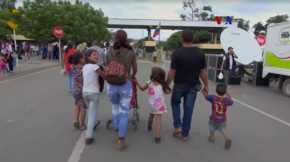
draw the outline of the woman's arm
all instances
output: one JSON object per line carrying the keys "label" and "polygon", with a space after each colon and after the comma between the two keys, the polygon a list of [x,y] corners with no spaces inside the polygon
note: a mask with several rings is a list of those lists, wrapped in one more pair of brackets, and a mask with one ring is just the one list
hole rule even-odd
{"label": "woman's arm", "polygon": [[[64,69],[65,61],[64,57],[62,58],[62,65],[61,65],[62,69]],[[64,55],[65,56],[65,55]]]}
{"label": "woman's arm", "polygon": [[137,73],[137,59],[135,58],[132,63],[132,67],[133,71],[132,77],[134,80]]}

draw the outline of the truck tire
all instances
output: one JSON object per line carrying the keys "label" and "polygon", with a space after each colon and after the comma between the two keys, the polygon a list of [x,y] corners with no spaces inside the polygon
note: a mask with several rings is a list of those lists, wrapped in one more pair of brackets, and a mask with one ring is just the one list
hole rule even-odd
{"label": "truck tire", "polygon": [[286,96],[290,97],[290,78],[289,78],[285,80],[283,84],[282,90],[285,96]]}

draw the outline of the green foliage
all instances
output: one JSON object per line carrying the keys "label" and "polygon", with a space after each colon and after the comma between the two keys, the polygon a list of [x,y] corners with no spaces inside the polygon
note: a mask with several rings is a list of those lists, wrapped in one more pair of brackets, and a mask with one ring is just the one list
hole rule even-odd
{"label": "green foliage", "polygon": [[277,15],[273,17],[270,17],[266,22],[266,24],[264,24],[261,22],[256,23],[253,27],[254,29],[254,33],[256,36],[261,35],[266,35],[267,31],[267,28],[269,24],[274,24],[288,21],[289,17],[290,16],[286,14],[284,15]]}
{"label": "green foliage", "polygon": [[78,0],[76,0],[75,4],[71,4],[70,1],[65,1],[59,0],[58,2],[49,0],[34,0],[36,1],[25,0],[23,3],[23,7],[19,7],[19,10],[24,16],[21,22],[20,29],[19,31],[26,37],[36,39],[48,41],[54,41],[59,40],[53,34],[53,28],[56,26],[62,26],[65,33],[65,35],[61,40],[72,40],[79,43],[84,42],[90,43],[94,40],[102,41],[108,39],[108,35],[110,35],[110,31],[106,29],[108,21],[108,18],[104,16],[104,14],[101,9],[96,10],[88,3],[84,3]]}
{"label": "green foliage", "polygon": [[[167,43],[167,49],[176,49],[182,47],[182,43],[181,41],[182,35],[182,31],[180,31],[173,33],[168,39],[166,45]],[[198,44],[199,43],[206,43],[210,41],[211,41],[212,34],[210,32],[206,31],[202,31],[198,32],[195,32],[194,35],[194,43]]]}
{"label": "green foliage", "polygon": [[179,31],[174,33],[167,39],[167,43],[169,47],[169,49],[177,49],[181,47],[182,47],[181,39],[182,31]]}
{"label": "green foliage", "polygon": [[188,16],[185,14],[181,14],[180,17],[182,20],[193,20],[197,19],[199,21],[203,20],[207,20],[209,19],[208,15],[209,16],[208,12],[212,12],[212,7],[210,6],[202,6],[202,9],[200,9],[196,7],[196,3],[192,0],[188,0],[187,3],[185,0],[183,3],[183,9],[186,10],[188,8],[190,8],[191,12],[187,15],[190,15]]}
{"label": "green foliage", "polygon": [[12,13],[13,8],[14,10],[15,2],[17,0],[5,0],[3,4],[1,4],[0,9],[0,38],[5,38],[9,35],[13,34],[12,29],[4,22],[7,21],[12,21],[16,24],[18,24],[21,17],[22,16],[18,13]]}
{"label": "green foliage", "polygon": [[133,45],[134,48],[143,49],[144,47],[143,43],[138,42]]}
{"label": "green foliage", "polygon": [[238,27],[245,30],[246,31],[248,31],[250,27],[249,23],[251,22],[249,21],[247,21],[241,18],[237,18],[232,21],[237,22],[238,22]]}
{"label": "green foliage", "polygon": [[199,31],[201,32],[196,32],[194,35],[195,38],[194,43],[206,43],[210,41],[211,41],[212,33],[207,31]]}

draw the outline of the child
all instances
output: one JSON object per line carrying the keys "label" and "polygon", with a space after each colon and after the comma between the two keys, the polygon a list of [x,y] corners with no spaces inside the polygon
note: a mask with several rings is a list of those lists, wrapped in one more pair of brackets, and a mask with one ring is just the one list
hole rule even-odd
{"label": "child", "polygon": [[141,86],[137,80],[135,80],[136,83],[140,90],[144,91],[149,88],[149,101],[151,109],[150,110],[150,114],[148,122],[148,131],[151,131],[154,117],[156,114],[156,134],[155,141],[156,143],[160,143],[161,139],[160,133],[161,129],[161,120],[162,114],[167,112],[167,110],[164,99],[163,92],[167,94],[171,93],[170,92],[169,88],[165,80],[165,73],[163,69],[159,67],[154,67],[153,69],[152,67],[150,79],[145,86]]}
{"label": "child", "polygon": [[6,59],[4,58],[4,54],[0,53],[0,59],[1,69],[1,73],[5,73],[6,63]]}
{"label": "child", "polygon": [[[94,142],[94,138],[92,137],[96,119],[98,107],[99,105],[99,85],[98,78],[99,74],[102,78],[106,79],[104,74],[96,63],[98,62],[98,58],[97,51],[93,50],[87,50],[85,54],[85,65],[82,70],[83,76],[83,97],[89,109],[88,118],[88,123],[86,133],[86,139],[85,143],[88,145]],[[97,125],[100,123],[98,120]]]}
{"label": "child", "polygon": [[[231,106],[233,105],[233,101],[229,92],[227,92],[227,85],[225,84],[217,84],[216,91],[217,95],[207,95],[205,91],[202,91],[202,92],[206,99],[207,100],[212,103],[212,115],[208,118],[210,118],[209,123],[210,135],[208,138],[208,139],[210,142],[214,142],[215,141],[214,137],[214,133],[217,129],[218,130],[222,133],[225,138],[225,149],[229,149],[231,146],[231,141],[228,137],[228,135],[226,129],[226,114],[227,106]],[[227,96],[224,95],[227,94]]]}
{"label": "child", "polygon": [[[68,56],[68,63],[73,65],[72,67],[71,74],[72,72],[73,84],[72,93],[75,99],[75,106],[76,104],[75,113],[75,118],[76,122],[74,123],[74,127],[77,129],[85,130],[86,128],[85,122],[87,106],[82,96],[83,82],[82,70],[84,63],[83,54],[79,52],[81,51],[76,51],[75,53]],[[79,118],[81,112],[81,123],[79,122]]]}

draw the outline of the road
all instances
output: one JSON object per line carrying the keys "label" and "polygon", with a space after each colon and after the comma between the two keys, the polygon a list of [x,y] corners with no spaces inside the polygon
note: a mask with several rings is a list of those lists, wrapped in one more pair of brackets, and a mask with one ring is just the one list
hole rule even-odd
{"label": "road", "polygon": [[[114,133],[113,129],[106,130],[106,121],[111,118],[111,107],[105,92],[101,93],[100,107],[97,118],[102,122],[93,135],[97,141],[89,146],[84,146],[84,131],[73,129],[74,115],[74,101],[68,90],[68,78],[59,75],[59,68],[53,68],[11,80],[0,82],[0,101],[1,105],[0,114],[0,162],[90,162],[94,161],[105,162],[117,161],[122,162],[146,162],[150,161],[155,162],[165,161],[170,162],[245,162],[283,162],[290,161],[289,147],[290,143],[289,137],[290,133],[290,115],[289,98],[283,96],[278,90],[276,91],[271,88],[252,87],[247,85],[233,86],[230,89],[235,100],[234,106],[228,108],[228,131],[232,141],[232,146],[230,150],[224,150],[224,139],[220,133],[216,133],[216,143],[210,143],[207,139],[209,133],[208,126],[208,117],[211,112],[210,105],[199,92],[195,107],[189,141],[185,143],[178,139],[172,137],[173,124],[171,111],[164,115],[162,120],[162,141],[159,145],[154,143],[155,131],[147,132],[148,109],[147,92],[138,91],[138,98],[140,110],[140,120],[138,130],[134,132],[133,125],[128,124],[127,137],[128,148],[122,152],[117,149],[114,140]],[[161,66],[168,70],[169,64],[158,63],[138,62],[138,79],[143,85],[149,80],[150,70],[153,66]],[[166,95],[165,100],[170,110],[170,95]],[[210,81],[210,92],[214,92],[215,84]]]}

